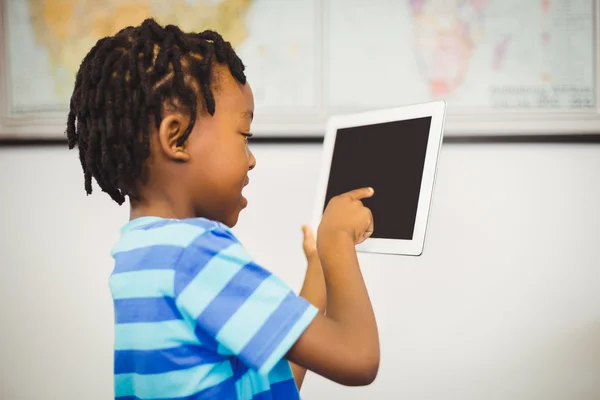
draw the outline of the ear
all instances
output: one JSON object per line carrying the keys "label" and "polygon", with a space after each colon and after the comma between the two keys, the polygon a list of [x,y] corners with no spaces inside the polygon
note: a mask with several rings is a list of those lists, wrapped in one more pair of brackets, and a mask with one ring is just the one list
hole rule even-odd
{"label": "ear", "polygon": [[160,145],[163,152],[168,158],[174,161],[185,162],[189,161],[190,157],[187,147],[187,141],[181,145],[178,145],[178,141],[185,132],[189,124],[189,118],[180,113],[169,113],[163,119],[160,124],[158,133],[159,135]]}

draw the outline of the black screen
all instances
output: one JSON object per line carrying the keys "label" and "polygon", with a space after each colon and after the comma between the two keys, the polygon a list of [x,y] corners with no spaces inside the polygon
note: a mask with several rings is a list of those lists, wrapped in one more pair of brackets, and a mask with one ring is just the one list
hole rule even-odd
{"label": "black screen", "polygon": [[370,209],[373,215],[375,229],[372,238],[412,240],[431,121],[431,117],[422,118],[340,129],[338,130],[335,142],[325,204],[333,197],[351,190],[363,187],[374,187],[375,193],[372,198],[364,200],[364,204]]}

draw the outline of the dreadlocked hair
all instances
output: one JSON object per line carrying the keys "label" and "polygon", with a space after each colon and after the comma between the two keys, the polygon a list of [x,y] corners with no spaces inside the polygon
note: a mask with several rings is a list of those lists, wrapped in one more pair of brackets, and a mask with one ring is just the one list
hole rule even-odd
{"label": "dreadlocked hair", "polygon": [[69,149],[73,149],[77,145],[84,174],[85,188],[88,195],[92,193],[92,177],[97,181],[98,186],[120,205],[124,203],[126,196],[134,199],[138,197],[137,186],[144,173],[144,162],[150,154],[149,129],[152,119],[159,128],[165,102],[182,104],[190,113],[190,122],[184,134],[180,137],[178,145],[182,145],[191,133],[199,110],[215,115],[215,101],[212,69],[215,62],[227,65],[232,76],[241,84],[247,83],[243,64],[229,43],[211,29],[200,33],[185,33],[173,25],[161,26],[152,19],[147,19],[139,27],[127,27],[114,36],[100,39],[85,57],[76,76],[75,87],[71,98],[66,131]]}

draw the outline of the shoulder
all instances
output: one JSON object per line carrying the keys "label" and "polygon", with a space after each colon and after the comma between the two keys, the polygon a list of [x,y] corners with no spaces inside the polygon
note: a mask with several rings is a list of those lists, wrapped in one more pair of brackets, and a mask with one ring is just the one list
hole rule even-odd
{"label": "shoulder", "polygon": [[[250,261],[250,257],[245,250],[243,246],[231,229],[227,226],[219,222],[199,218],[197,219],[183,220],[178,223],[186,226],[183,230],[189,231],[189,236],[186,241],[185,250],[185,254],[193,259],[194,264],[201,264],[202,262],[235,260],[246,263]],[[181,261],[185,264],[185,260]]]}
{"label": "shoulder", "polygon": [[144,269],[155,269],[151,266],[155,264],[156,268],[184,269],[192,260],[196,264],[223,252],[223,256],[229,254],[242,258],[248,258],[240,243],[229,227],[219,222],[202,218],[184,219],[180,220],[172,219],[153,218],[153,219],[138,222],[134,220],[123,228],[119,240],[110,252],[117,262],[117,269],[129,269],[138,268],[141,262],[145,265]]}
{"label": "shoulder", "polygon": [[184,220],[172,219],[153,218],[142,222],[133,221],[127,224],[121,231],[121,235],[118,242],[113,248],[111,252],[113,255],[132,250],[154,246],[166,246],[184,249],[194,245],[197,241],[201,241],[203,236],[209,237],[213,235],[229,237],[233,241],[238,241],[228,227],[218,222],[209,220],[203,218],[183,219]]}
{"label": "shoulder", "polygon": [[178,220],[160,220],[150,224],[138,227],[125,236],[117,251],[124,249],[128,243],[144,243],[146,247],[143,251],[147,265],[159,262],[166,268],[173,270],[175,281],[175,296],[196,277],[205,284],[216,284],[221,281],[231,279],[231,275],[253,263],[252,259],[231,229],[222,223],[200,218]]}

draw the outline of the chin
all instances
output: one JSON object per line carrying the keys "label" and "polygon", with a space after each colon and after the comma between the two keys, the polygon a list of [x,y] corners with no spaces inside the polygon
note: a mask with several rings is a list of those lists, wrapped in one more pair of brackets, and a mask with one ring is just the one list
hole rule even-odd
{"label": "chin", "polygon": [[240,203],[233,209],[228,213],[222,213],[217,217],[213,219],[229,227],[229,228],[233,228],[238,222],[239,216],[242,211],[246,208],[247,204],[247,200],[243,197],[243,201]]}
{"label": "chin", "polygon": [[232,228],[237,224],[239,217],[240,213],[247,207],[248,203],[248,202],[243,196],[242,198],[242,203],[240,209],[233,213],[228,217],[228,221],[224,223],[231,228]]}
{"label": "chin", "polygon": [[229,227],[232,228],[236,225],[239,219],[239,215],[241,211],[240,209],[240,211],[233,213],[226,218],[226,221],[222,221],[222,223],[223,223]]}
{"label": "chin", "polygon": [[231,219],[225,222],[223,223],[230,228],[232,228],[237,224],[238,220],[238,219],[236,216],[235,218],[231,218]]}

